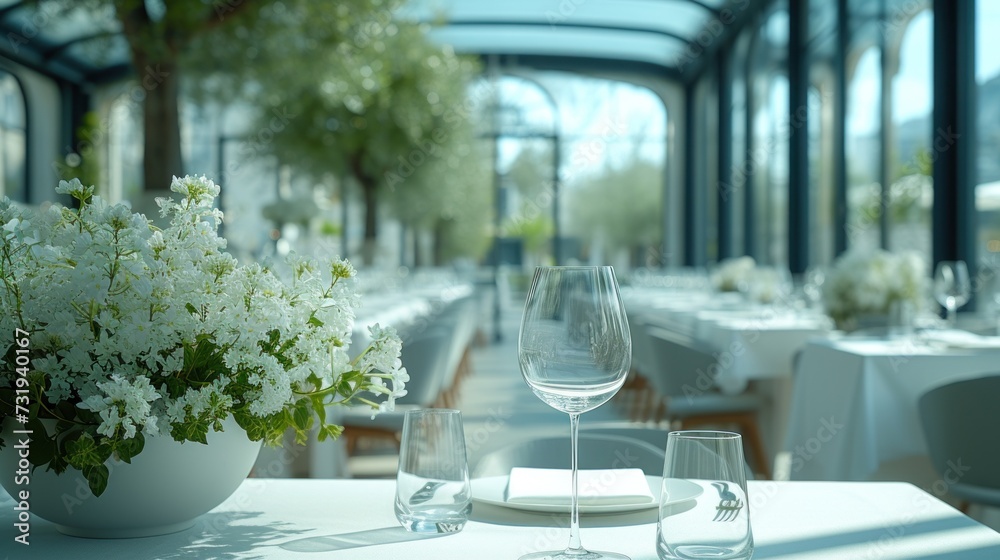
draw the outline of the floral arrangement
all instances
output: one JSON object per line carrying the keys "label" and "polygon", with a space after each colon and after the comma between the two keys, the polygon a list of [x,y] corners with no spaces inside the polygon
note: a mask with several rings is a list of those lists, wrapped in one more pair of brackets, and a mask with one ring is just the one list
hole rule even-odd
{"label": "floral arrangement", "polygon": [[208,430],[222,431],[222,421],[231,416],[252,440],[277,445],[290,428],[301,444],[315,428],[320,440],[338,437],[344,428],[326,422],[327,405],[369,405],[376,412],[392,408],[409,378],[399,359],[401,341],[391,328],[371,328],[372,344],[351,362],[347,354],[355,308],[361,303],[353,285],[354,269],[346,260],[321,263],[294,256],[287,262],[291,276],[285,283],[271,270],[258,264],[241,266],[224,249],[227,242],[216,233],[223,214],[213,207],[220,188],[206,178],[175,178],[170,188],[183,199],[157,199],[161,214],[170,224],[162,231],[124,205],[110,205],[77,180],[60,182],[56,191],[77,200],[77,210],[55,204],[37,213],[22,211],[5,198],[0,204],[3,241],[0,259],[4,367],[0,371],[0,421],[19,422],[18,429],[32,429],[31,463],[60,473],[70,466],[83,472],[95,496],[104,492],[110,474],[104,462],[112,456],[126,462],[141,452],[147,438],[158,437],[205,443]]}
{"label": "floral arrangement", "polygon": [[748,287],[750,298],[754,301],[765,304],[778,303],[789,298],[793,290],[791,275],[786,268],[763,266],[754,268],[749,272]]}
{"label": "floral arrangement", "polygon": [[720,262],[712,275],[712,283],[718,291],[725,292],[733,292],[740,291],[740,284],[748,282],[755,268],[756,262],[752,257],[746,256],[741,257],[726,259]]}
{"label": "floral arrangement", "polygon": [[837,259],[823,285],[823,300],[827,313],[840,329],[849,330],[856,328],[859,317],[867,315],[888,315],[893,302],[910,302],[914,309],[919,310],[926,291],[926,264],[919,254],[912,252],[895,254],[882,250],[869,251],[849,250]]}

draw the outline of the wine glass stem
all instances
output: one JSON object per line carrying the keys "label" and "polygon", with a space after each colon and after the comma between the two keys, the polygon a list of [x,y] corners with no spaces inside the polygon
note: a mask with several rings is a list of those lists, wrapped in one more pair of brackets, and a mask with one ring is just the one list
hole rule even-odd
{"label": "wine glass stem", "polygon": [[949,327],[955,327],[956,319],[956,305],[950,304],[946,306],[946,320]]}
{"label": "wine glass stem", "polygon": [[578,492],[578,449],[579,413],[569,413],[571,434],[571,477],[572,481],[571,502],[570,536],[567,552],[583,552],[580,534]]}

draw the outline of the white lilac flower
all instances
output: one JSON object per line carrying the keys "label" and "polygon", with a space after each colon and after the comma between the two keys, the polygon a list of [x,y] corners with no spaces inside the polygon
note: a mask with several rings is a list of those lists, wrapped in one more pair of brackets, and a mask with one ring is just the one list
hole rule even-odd
{"label": "white lilac flower", "polygon": [[99,414],[102,420],[97,432],[112,438],[120,428],[124,430],[124,438],[133,438],[138,426],[151,435],[156,435],[155,431],[149,433],[149,429],[156,430],[156,418],[150,415],[150,403],[161,397],[150,384],[148,378],[139,376],[133,381],[114,373],[108,382],[97,383],[97,388],[102,392],[86,398],[77,406]]}
{"label": "white lilac flower", "polygon": [[[61,182],[58,192],[86,201],[78,211],[55,204],[37,213],[21,210],[7,200],[0,202],[4,254],[17,255],[8,266],[18,292],[0,287],[0,299],[6,312],[0,319],[4,332],[12,333],[24,317],[33,321],[32,345],[39,353],[32,366],[45,377],[51,402],[68,401],[99,416],[98,433],[109,438],[153,435],[189,421],[190,414],[205,413],[216,421],[242,407],[239,411],[263,417],[289,408],[318,382],[326,388],[345,372],[357,369],[365,376],[357,388],[387,395],[383,410],[405,393],[407,374],[399,359],[401,344],[393,329],[374,328],[372,345],[358,364],[352,364],[347,350],[359,300],[355,268],[345,259],[322,263],[295,256],[287,264],[294,277],[287,285],[272,270],[256,264],[241,266],[223,250],[227,242],[216,234],[222,215],[213,206],[220,187],[204,177],[174,178],[171,189],[188,200],[159,199],[160,212],[171,224],[163,230],[153,228],[145,217],[108,202],[78,181]],[[177,388],[178,372],[198,370],[200,360],[207,360],[214,378]],[[250,374],[246,383],[229,382],[242,374]]]}

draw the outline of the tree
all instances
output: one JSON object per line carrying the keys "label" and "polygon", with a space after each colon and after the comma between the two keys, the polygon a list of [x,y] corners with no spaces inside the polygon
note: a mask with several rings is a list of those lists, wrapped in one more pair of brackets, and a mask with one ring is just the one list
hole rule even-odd
{"label": "tree", "polygon": [[342,0],[335,4],[305,0],[175,0],[155,2],[143,0],[35,0],[35,4],[57,14],[69,15],[73,12],[86,12],[99,21],[102,14],[112,13],[120,25],[128,45],[134,77],[142,89],[142,109],[144,132],[143,180],[146,191],[167,190],[172,176],[184,176],[181,149],[179,100],[182,86],[207,92],[221,84],[232,84],[249,75],[265,75],[283,62],[285,67],[306,68],[282,59],[283,49],[266,50],[272,46],[305,43],[318,50],[334,48],[344,40],[347,30],[365,14],[370,19],[381,0]]}
{"label": "tree", "polygon": [[653,162],[633,156],[630,160],[617,167],[610,167],[598,176],[584,180],[575,194],[571,195],[570,204],[572,219],[569,228],[575,235],[590,236],[598,232],[609,250],[630,250],[638,247],[655,245],[661,242],[662,222],[662,169]]}
{"label": "tree", "polygon": [[436,152],[452,130],[468,119],[472,108],[465,104],[466,82],[478,71],[474,60],[459,58],[450,48],[433,45],[426,37],[428,26],[394,19],[402,0],[342,0],[335,3],[306,0],[172,0],[164,3],[139,0],[38,0],[66,12],[114,13],[129,46],[134,74],[143,89],[144,156],[143,171],[145,190],[165,190],[172,175],[182,175],[179,103],[182,85],[195,101],[245,99],[260,109],[251,133],[255,154],[273,153],[283,162],[319,177],[331,173],[352,177],[361,185],[365,203],[365,261],[371,262],[377,230],[377,192],[402,182]]}
{"label": "tree", "polygon": [[[482,257],[489,244],[492,219],[491,175],[490,157],[482,143],[476,142],[471,127],[456,132],[455,138],[442,147],[442,154],[424,165],[407,180],[405,186],[397,185],[389,199],[390,210],[404,224],[419,232],[431,232],[434,236],[434,263],[440,266],[455,258],[467,257],[477,260]],[[423,264],[423,255],[416,255],[416,265]]]}
{"label": "tree", "polygon": [[[328,173],[352,177],[362,189],[365,211],[365,241],[363,259],[366,264],[372,263],[377,233],[379,192],[390,188],[398,192],[424,182],[409,179],[426,171],[427,164],[445,156],[449,142],[466,128],[474,114],[476,98],[467,98],[467,85],[478,70],[475,61],[457,56],[450,47],[432,44],[427,37],[428,26],[400,21],[391,21],[379,26],[356,25],[348,31],[349,40],[340,43],[336,49],[316,50],[305,40],[275,48],[284,48],[284,57],[310,59],[310,72],[284,71],[257,83],[255,96],[263,101],[256,124],[258,130],[272,130],[274,139],[262,146],[282,161],[318,176]],[[288,117],[278,127],[273,126],[276,113]]]}

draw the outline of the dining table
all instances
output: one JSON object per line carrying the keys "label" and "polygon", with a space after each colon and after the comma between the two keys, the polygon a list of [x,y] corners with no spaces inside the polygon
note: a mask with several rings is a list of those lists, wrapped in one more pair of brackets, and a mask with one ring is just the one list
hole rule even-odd
{"label": "dining table", "polygon": [[781,304],[767,304],[749,301],[741,294],[729,292],[659,291],[647,290],[628,291],[622,296],[629,312],[640,316],[648,323],[674,332],[709,350],[718,357],[719,368],[714,377],[715,383],[724,394],[737,394],[743,392],[753,380],[790,379],[795,353],[809,341],[817,337],[827,337],[833,330],[833,325],[829,318],[817,310]]}
{"label": "dining table", "polygon": [[[228,559],[232,560],[371,559],[441,560],[474,558],[514,560],[526,552],[564,547],[568,540],[568,513],[532,511],[474,500],[471,518],[460,532],[430,535],[409,533],[398,524],[393,512],[395,481],[390,479],[282,479],[248,478],[227,501],[199,518],[192,528],[168,535],[129,539],[88,539],[61,535],[52,524],[32,516],[27,546],[15,542],[14,501],[0,492],[0,559],[148,560],[155,559]],[[1000,557],[1000,535],[911,484],[892,482],[797,482],[751,481],[747,492],[755,549],[753,559],[843,560],[864,558],[903,559],[995,560]],[[582,541],[587,548],[619,552],[637,560],[656,560],[657,508],[655,503],[643,509],[581,516]],[[710,505],[719,498],[707,493],[691,498],[693,508],[706,499]]]}
{"label": "dining table", "polygon": [[[793,367],[796,355],[810,340],[827,338],[835,334],[832,321],[819,310],[784,304],[767,304],[751,301],[743,294],[732,292],[716,292],[633,288],[622,294],[629,313],[641,318],[645,323],[674,333],[681,343],[710,354],[716,365],[709,373],[712,385],[725,395],[734,395],[750,391],[762,396],[768,404],[761,412],[759,420],[766,450],[772,459],[786,440],[786,430],[789,421]],[[669,374],[669,371],[652,374]]]}
{"label": "dining table", "polygon": [[832,480],[861,481],[869,479],[885,464],[910,458],[926,458],[928,452],[918,412],[918,400],[924,393],[935,387],[1000,371],[1000,338],[944,329],[933,329],[906,336],[846,336],[838,338],[811,340],[804,348],[797,364],[784,450],[790,460],[789,475],[792,480]]}

